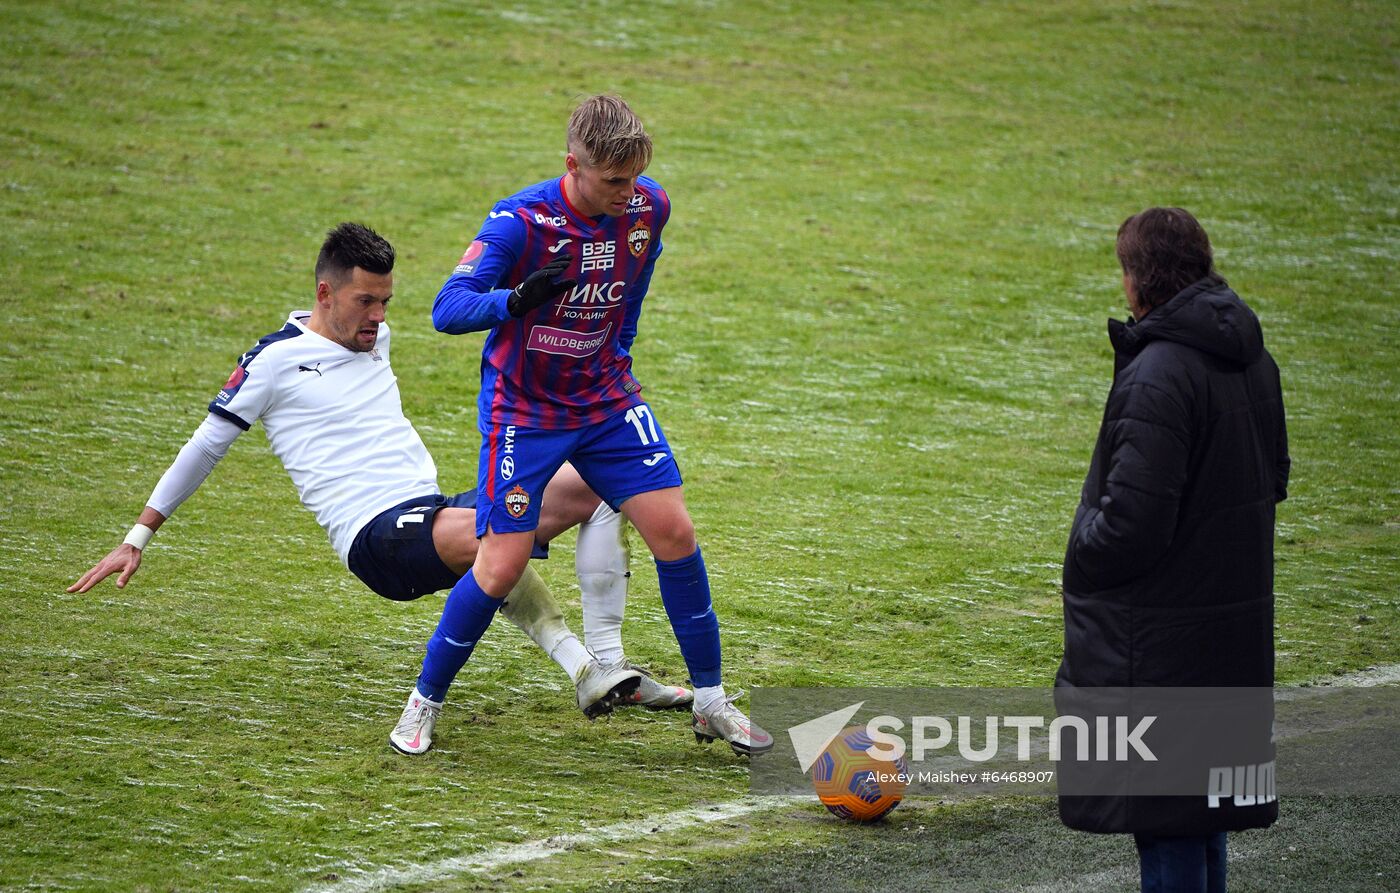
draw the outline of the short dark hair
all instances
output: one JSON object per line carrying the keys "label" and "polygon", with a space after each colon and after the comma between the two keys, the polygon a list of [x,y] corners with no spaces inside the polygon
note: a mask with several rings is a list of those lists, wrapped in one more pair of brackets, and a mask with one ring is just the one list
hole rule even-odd
{"label": "short dark hair", "polygon": [[315,271],[317,281],[328,280],[338,285],[351,275],[354,268],[359,267],[371,273],[383,275],[392,272],[395,260],[395,252],[389,242],[368,227],[358,223],[346,222],[329,231],[318,256]]}
{"label": "short dark hair", "polygon": [[1174,207],[1152,207],[1128,218],[1118,229],[1116,253],[1124,272],[1132,281],[1139,303],[1149,309],[1168,301],[1188,286],[1214,273],[1212,249],[1207,234],[1197,220],[1186,210]]}

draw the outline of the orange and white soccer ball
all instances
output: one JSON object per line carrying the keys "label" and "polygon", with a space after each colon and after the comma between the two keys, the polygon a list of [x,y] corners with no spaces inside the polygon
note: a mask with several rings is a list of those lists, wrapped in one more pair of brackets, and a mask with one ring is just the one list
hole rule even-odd
{"label": "orange and white soccer ball", "polygon": [[883,817],[900,802],[911,778],[908,763],[902,758],[892,761],[878,759],[867,753],[873,743],[862,724],[843,729],[811,766],[812,780],[819,799],[834,814],[845,819],[861,822],[873,822]]}

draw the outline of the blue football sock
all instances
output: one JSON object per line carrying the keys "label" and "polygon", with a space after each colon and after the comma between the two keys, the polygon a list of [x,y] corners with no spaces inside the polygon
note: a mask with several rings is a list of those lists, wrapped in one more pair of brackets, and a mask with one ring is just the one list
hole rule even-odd
{"label": "blue football sock", "polygon": [[675,561],[656,561],[662,600],[689,672],[692,684],[699,687],[720,686],[721,650],[718,621],[712,607],[709,583],[701,551],[698,546],[694,554]]}
{"label": "blue football sock", "polygon": [[417,684],[418,692],[430,699],[442,702],[454,678],[469,658],[476,643],[485,632],[503,601],[492,598],[483,591],[469,571],[452,589],[446,601],[440,621],[435,632],[427,644],[427,652]]}

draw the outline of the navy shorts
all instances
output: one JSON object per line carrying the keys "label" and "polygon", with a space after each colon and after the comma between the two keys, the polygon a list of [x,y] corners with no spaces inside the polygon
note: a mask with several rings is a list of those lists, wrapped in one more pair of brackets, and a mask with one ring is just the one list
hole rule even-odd
{"label": "navy shorts", "polygon": [[441,562],[433,542],[432,530],[434,515],[443,507],[475,508],[476,494],[474,490],[452,496],[432,494],[405,501],[380,513],[359,531],[350,549],[348,560],[349,569],[369,588],[383,597],[403,601],[415,599],[423,595],[452,587],[461,577]]}
{"label": "navy shorts", "polygon": [[[475,508],[477,498],[475,489],[451,496],[433,494],[407,500],[382,512],[364,526],[356,536],[348,556],[349,569],[370,589],[383,597],[400,601],[412,600],[427,594],[452,587],[461,578],[440,560],[433,541],[432,530],[435,513],[443,507]],[[548,559],[548,544],[535,543],[531,558]]]}

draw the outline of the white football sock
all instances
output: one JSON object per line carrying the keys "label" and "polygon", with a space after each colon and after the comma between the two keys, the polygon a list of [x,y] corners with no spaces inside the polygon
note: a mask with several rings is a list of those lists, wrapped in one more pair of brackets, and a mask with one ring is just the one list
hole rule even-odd
{"label": "white football sock", "polygon": [[570,633],[558,643],[550,655],[569,675],[570,679],[576,681],[586,665],[594,659],[576,636]]}
{"label": "white football sock", "polygon": [[543,581],[532,567],[527,566],[520,580],[508,595],[501,609],[501,614],[523,631],[568,672],[571,680],[577,676],[572,649],[565,649],[564,654],[570,663],[566,663],[556,656],[561,646],[570,639],[579,650],[583,650],[576,637],[564,622],[562,612]]}
{"label": "white football sock", "polygon": [[584,636],[589,650],[603,663],[616,663],[624,658],[621,630],[628,590],[628,556],[623,518],[603,501],[588,522],[580,525],[576,548],[576,569],[582,596]]}
{"label": "white football sock", "polygon": [[694,692],[694,705],[697,710],[706,711],[717,705],[725,699],[725,690],[722,684],[714,687],[695,687]]}

